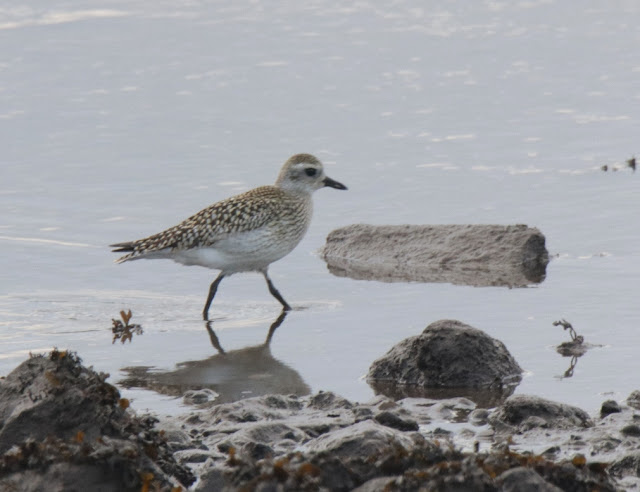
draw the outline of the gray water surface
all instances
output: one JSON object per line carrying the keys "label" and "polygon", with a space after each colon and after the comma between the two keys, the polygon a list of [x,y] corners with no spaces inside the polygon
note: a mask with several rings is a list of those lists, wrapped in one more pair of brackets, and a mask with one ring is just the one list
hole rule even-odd
{"label": "gray water surface", "polygon": [[[516,392],[536,394],[594,411],[603,399],[622,399],[640,386],[638,280],[640,276],[638,178],[625,163],[639,148],[640,5],[635,2],[416,2],[255,2],[29,1],[0,6],[0,373],[6,374],[30,353],[57,348],[76,350],[86,363],[112,375],[111,381],[125,380],[127,366],[162,373],[197,367],[217,354],[199,314],[215,272],[158,260],[115,265],[107,244],[140,238],[167,228],[219,199],[275,180],[280,166],[293,152],[312,152],[325,163],[327,174],[349,186],[349,191],[321,190],[315,194],[315,217],[308,235],[293,253],[271,267],[271,277],[295,309],[273,333],[268,354],[299,388],[334,391],[350,399],[366,400],[374,394],[363,379],[371,362],[397,342],[441,318],[460,319],[503,341],[527,373]],[[317,253],[331,229],[357,222],[379,224],[527,224],[544,232],[552,259],[543,284],[525,289],[478,288],[440,284],[366,282],[331,276]],[[280,310],[258,274],[245,274],[224,280],[212,309],[215,333],[226,352],[262,345]],[[578,360],[571,378],[561,378],[571,363],[553,350],[569,336],[551,322],[565,317],[588,342],[601,345]],[[124,389],[136,407],[176,413],[182,401],[154,389]],[[128,308],[145,333],[124,344],[112,343],[111,320]],[[266,374],[247,368],[247,397],[267,386],[254,383]],[[238,375],[232,365],[213,373],[226,381]]]}

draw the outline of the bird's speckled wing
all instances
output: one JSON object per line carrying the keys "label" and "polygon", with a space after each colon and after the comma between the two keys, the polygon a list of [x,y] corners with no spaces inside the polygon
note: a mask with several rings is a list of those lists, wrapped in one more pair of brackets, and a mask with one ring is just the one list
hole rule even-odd
{"label": "bird's speckled wing", "polygon": [[119,263],[164,250],[179,249],[188,249],[212,245],[218,240],[231,233],[249,231],[263,227],[279,216],[278,210],[282,209],[282,202],[287,200],[284,192],[279,188],[272,186],[263,186],[218,202],[200,211],[179,224],[164,231],[146,238],[130,242],[113,244],[114,252],[126,252],[130,253],[115,261]]}

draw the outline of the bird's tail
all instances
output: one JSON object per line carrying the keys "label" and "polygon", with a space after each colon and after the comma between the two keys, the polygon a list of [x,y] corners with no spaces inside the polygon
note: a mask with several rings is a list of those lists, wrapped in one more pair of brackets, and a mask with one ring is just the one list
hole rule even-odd
{"label": "bird's tail", "polygon": [[129,253],[115,260],[115,263],[122,263],[129,260],[134,258],[136,255],[135,246],[135,242],[127,242],[123,243],[116,243],[109,246],[116,249],[112,249],[112,252],[127,252]]}

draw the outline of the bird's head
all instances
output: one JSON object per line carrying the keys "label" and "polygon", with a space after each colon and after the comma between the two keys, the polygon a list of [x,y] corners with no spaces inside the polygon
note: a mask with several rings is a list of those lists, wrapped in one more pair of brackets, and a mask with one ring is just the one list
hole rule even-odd
{"label": "bird's head", "polygon": [[308,154],[296,154],[288,159],[283,166],[277,179],[275,184],[279,187],[287,190],[307,193],[311,193],[323,187],[330,187],[341,190],[345,190],[348,188],[341,183],[334,180],[325,175],[322,163],[315,156]]}

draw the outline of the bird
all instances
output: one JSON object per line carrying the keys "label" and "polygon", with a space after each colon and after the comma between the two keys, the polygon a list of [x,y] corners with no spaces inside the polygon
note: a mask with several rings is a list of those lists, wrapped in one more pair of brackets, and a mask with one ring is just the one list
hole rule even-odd
{"label": "bird", "polygon": [[142,239],[110,245],[112,252],[127,253],[114,261],[120,263],[141,259],[169,259],[184,265],[196,265],[219,270],[219,274],[211,284],[202,314],[204,320],[208,320],[208,313],[221,281],[226,277],[239,272],[257,272],[263,275],[269,291],[280,303],[284,311],[290,311],[291,307],[276,288],[268,274],[270,264],[286,256],[299,244],[309,227],[312,216],[312,193],[323,187],[347,190],[345,185],[326,176],[321,161],[311,154],[301,153],[292,156],[282,166],[274,185],[261,186],[212,204],[176,225],[158,233]]}

